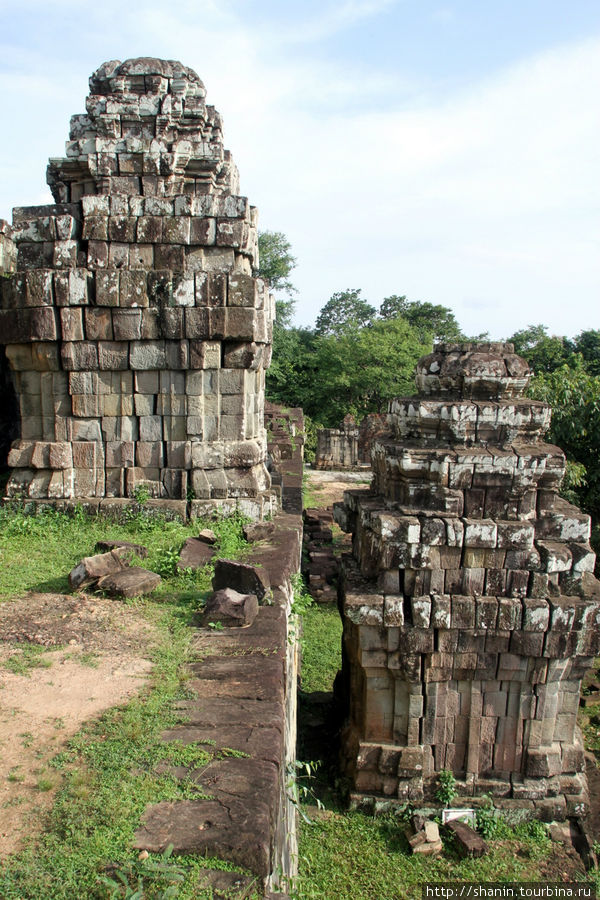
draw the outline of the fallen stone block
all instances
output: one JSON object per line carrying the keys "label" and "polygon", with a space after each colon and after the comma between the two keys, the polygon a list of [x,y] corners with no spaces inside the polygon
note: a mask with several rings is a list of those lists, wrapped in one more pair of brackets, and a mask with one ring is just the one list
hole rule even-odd
{"label": "fallen stone block", "polygon": [[83,558],[79,564],[70,571],[68,578],[70,588],[77,591],[93,584],[103,577],[122,570],[127,564],[123,558],[125,554],[122,549],[114,549],[106,553]]}
{"label": "fallen stone block", "polygon": [[159,575],[139,567],[130,567],[107,575],[98,581],[97,587],[110,595],[128,598],[151,593],[163,581]]}
{"label": "fallen stone block", "polygon": [[147,558],[148,554],[148,549],[142,545],[126,541],[110,540],[102,540],[97,542],[96,549],[105,552],[109,552],[113,550],[123,550],[127,552],[130,552],[141,558]]}
{"label": "fallen stone block", "polygon": [[208,528],[200,531],[198,535],[198,540],[202,541],[207,544],[214,545],[217,541],[217,536],[213,530]]}
{"label": "fallen stone block", "polygon": [[230,588],[225,588],[214,593],[207,601],[202,618],[202,624],[219,623],[228,627],[244,627],[252,624],[258,612],[258,601],[255,594],[242,594]]}
{"label": "fallen stone block", "polygon": [[268,539],[274,531],[274,522],[252,522],[243,526],[243,533],[247,541],[252,542]]}
{"label": "fallen stone block", "polygon": [[187,539],[182,548],[177,566],[178,570],[192,569],[194,570],[199,569],[211,562],[214,556],[215,552],[214,548],[200,538],[192,538]]}
{"label": "fallen stone block", "polygon": [[213,590],[218,591],[224,588],[232,588],[242,594],[255,594],[260,602],[270,591],[270,580],[266,569],[246,563],[224,559],[218,559],[215,566],[215,574],[212,581]]}
{"label": "fallen stone block", "polygon": [[488,847],[486,843],[477,832],[465,823],[456,820],[452,820],[446,825],[452,833],[456,841],[460,855],[464,856],[481,857],[488,851]]}

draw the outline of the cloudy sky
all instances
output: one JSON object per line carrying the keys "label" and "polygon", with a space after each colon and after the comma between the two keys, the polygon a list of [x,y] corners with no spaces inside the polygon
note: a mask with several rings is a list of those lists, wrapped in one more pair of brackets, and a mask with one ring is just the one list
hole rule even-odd
{"label": "cloudy sky", "polygon": [[104,60],[146,55],[177,59],[197,70],[225,121],[225,141],[240,168],[243,192],[259,207],[261,228],[285,232],[296,254],[297,323],[309,325],[333,292],[357,287],[375,307],[391,293],[448,305],[467,333],[504,337],[529,324],[544,322],[553,333],[573,335],[585,328],[600,328],[600,112],[600,5],[597,0],[251,0],[183,0],[132,2],[67,0],[0,2],[0,90],[3,124],[0,145],[0,217],[11,219],[12,206],[50,202],[44,176],[48,157],[62,155],[71,113],[83,112],[89,74]]}

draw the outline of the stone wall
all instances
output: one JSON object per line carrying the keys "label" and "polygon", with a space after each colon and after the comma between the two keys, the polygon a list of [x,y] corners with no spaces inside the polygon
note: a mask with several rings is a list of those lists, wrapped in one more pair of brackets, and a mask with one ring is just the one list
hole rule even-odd
{"label": "stone wall", "polygon": [[[256,210],[239,194],[238,173],[223,144],[220,114],[205,103],[205,88],[196,73],[177,62],[143,58],[105,63],[91,76],[85,114],[72,117],[65,158],[49,160],[48,179],[56,204],[15,209],[12,233],[18,250],[16,275],[2,281],[0,327],[20,401],[21,433],[9,456],[13,469],[7,495],[57,500],[133,496],[141,485],[152,497],[177,500],[195,499],[202,507],[239,505],[255,517],[272,508],[263,417],[265,368],[270,362],[273,304],[264,283],[254,276],[257,259]],[[1,233],[3,254],[9,246]]]}
{"label": "stone wall", "polygon": [[268,465],[274,490],[278,492],[278,506],[287,512],[302,514],[303,504],[303,465],[305,436],[303,411],[299,408],[286,408],[266,401],[265,406],[265,424],[267,432],[268,450]]}
{"label": "stone wall", "polygon": [[378,414],[370,414],[364,418],[359,427],[352,416],[347,416],[337,429],[318,429],[317,434],[317,446],[314,467],[318,469],[353,469],[370,466],[372,443],[387,430],[386,416]]}
{"label": "stone wall", "polygon": [[[5,469],[11,444],[19,436],[19,413],[12,375],[3,346],[0,345],[0,469]],[[0,219],[0,282],[7,276],[15,272],[16,268],[17,249],[13,239],[12,227],[5,221]]]}
{"label": "stone wall", "polygon": [[501,808],[523,808],[549,819],[582,813],[587,803],[583,748],[576,721],[581,680],[600,647],[600,591],[593,574],[595,557],[589,546],[590,519],[557,495],[566,464],[562,450],[543,441],[551,419],[548,406],[521,397],[530,375],[526,362],[515,355],[511,344],[446,344],[419,362],[417,369],[419,396],[391,402],[389,420],[393,435],[373,447],[373,484],[370,494],[347,492],[335,515],[342,527],[353,532],[353,553],[344,560],[341,599],[344,628],[344,679],[349,715],[344,744],[344,765],[353,782],[355,803],[411,802],[419,805],[433,799],[439,771],[447,768],[457,776],[459,793],[471,803],[481,794],[492,794]]}
{"label": "stone wall", "polygon": [[[245,627],[227,627],[216,633],[208,627],[197,630],[193,644],[195,660],[190,663],[191,678],[187,686],[192,697],[178,704],[185,721],[164,735],[167,740],[204,743],[215,749],[217,757],[196,778],[207,799],[162,802],[148,806],[136,835],[135,847],[160,852],[172,843],[176,852],[216,857],[251,871],[252,877],[234,876],[242,886],[230,896],[243,897],[257,891],[271,898],[289,890],[297,871],[296,805],[293,794],[296,751],[296,707],[300,627],[292,611],[293,577],[300,568],[302,525],[300,516],[279,512],[274,519],[270,536],[255,546],[250,560],[260,570],[260,580],[269,590],[269,603],[261,601],[255,621]],[[206,887],[217,888],[223,873],[208,870]],[[191,777],[184,768],[177,777]]]}

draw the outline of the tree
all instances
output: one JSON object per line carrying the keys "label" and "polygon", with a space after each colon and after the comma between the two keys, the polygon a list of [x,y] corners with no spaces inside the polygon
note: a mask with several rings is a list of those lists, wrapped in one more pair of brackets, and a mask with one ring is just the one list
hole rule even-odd
{"label": "tree", "polygon": [[293,407],[300,406],[306,410],[307,402],[312,394],[312,386],[318,378],[315,342],[313,330],[293,327],[287,328],[278,325],[274,329],[272,363],[266,374],[266,395],[270,401]]}
{"label": "tree", "polygon": [[320,336],[335,335],[339,336],[354,332],[373,323],[377,310],[360,297],[361,289],[349,289],[334,294],[323,307],[315,323],[315,333]]}
{"label": "tree", "polygon": [[268,282],[271,289],[275,292],[279,291],[290,295],[297,290],[289,279],[290,272],[296,266],[297,260],[291,253],[291,244],[282,232],[263,231],[258,234],[259,261],[258,274]]}
{"label": "tree", "polygon": [[417,332],[401,317],[389,321],[379,320],[356,331],[318,336],[316,343],[316,377],[307,396],[304,407],[311,417],[323,425],[336,427],[348,412],[360,420],[370,412],[386,412],[389,400],[396,396],[414,394],[414,371],[417,360],[431,349],[431,344],[422,342]]}
{"label": "tree", "polygon": [[379,312],[380,317],[387,320],[401,315],[418,332],[423,340],[431,339],[435,342],[464,340],[464,336],[452,311],[442,305],[435,305],[428,302],[410,301],[403,295],[392,295],[383,299]]}
{"label": "tree", "polygon": [[565,365],[574,365],[576,361],[573,354],[573,347],[567,339],[561,336],[549,336],[546,325],[532,325],[513,334],[508,340],[514,344],[515,352],[525,358],[535,373],[552,372]]}
{"label": "tree", "polygon": [[583,358],[586,370],[594,375],[600,375],[600,331],[596,330],[587,330],[581,332],[574,340],[573,345],[575,352],[580,353]]}
{"label": "tree", "polygon": [[[550,372],[541,373],[532,380],[529,391],[530,396],[548,403],[553,409],[551,426],[548,438],[563,449],[569,461],[579,464],[580,477],[584,476],[576,493],[576,501],[596,518],[600,515],[600,377],[587,373],[580,356],[574,355],[575,365],[564,364]],[[585,472],[580,471],[584,466]]]}

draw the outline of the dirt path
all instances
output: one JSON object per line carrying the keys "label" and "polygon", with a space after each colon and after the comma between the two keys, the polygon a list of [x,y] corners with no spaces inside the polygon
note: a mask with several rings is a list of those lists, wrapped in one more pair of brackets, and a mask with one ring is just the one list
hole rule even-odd
{"label": "dirt path", "polygon": [[87,719],[97,716],[107,708],[123,703],[141,690],[152,668],[148,656],[154,641],[154,631],[137,610],[114,601],[83,595],[29,594],[25,598],[0,604],[0,858],[19,849],[24,837],[36,832],[41,813],[51,806],[59,781],[58,773],[47,764]]}

